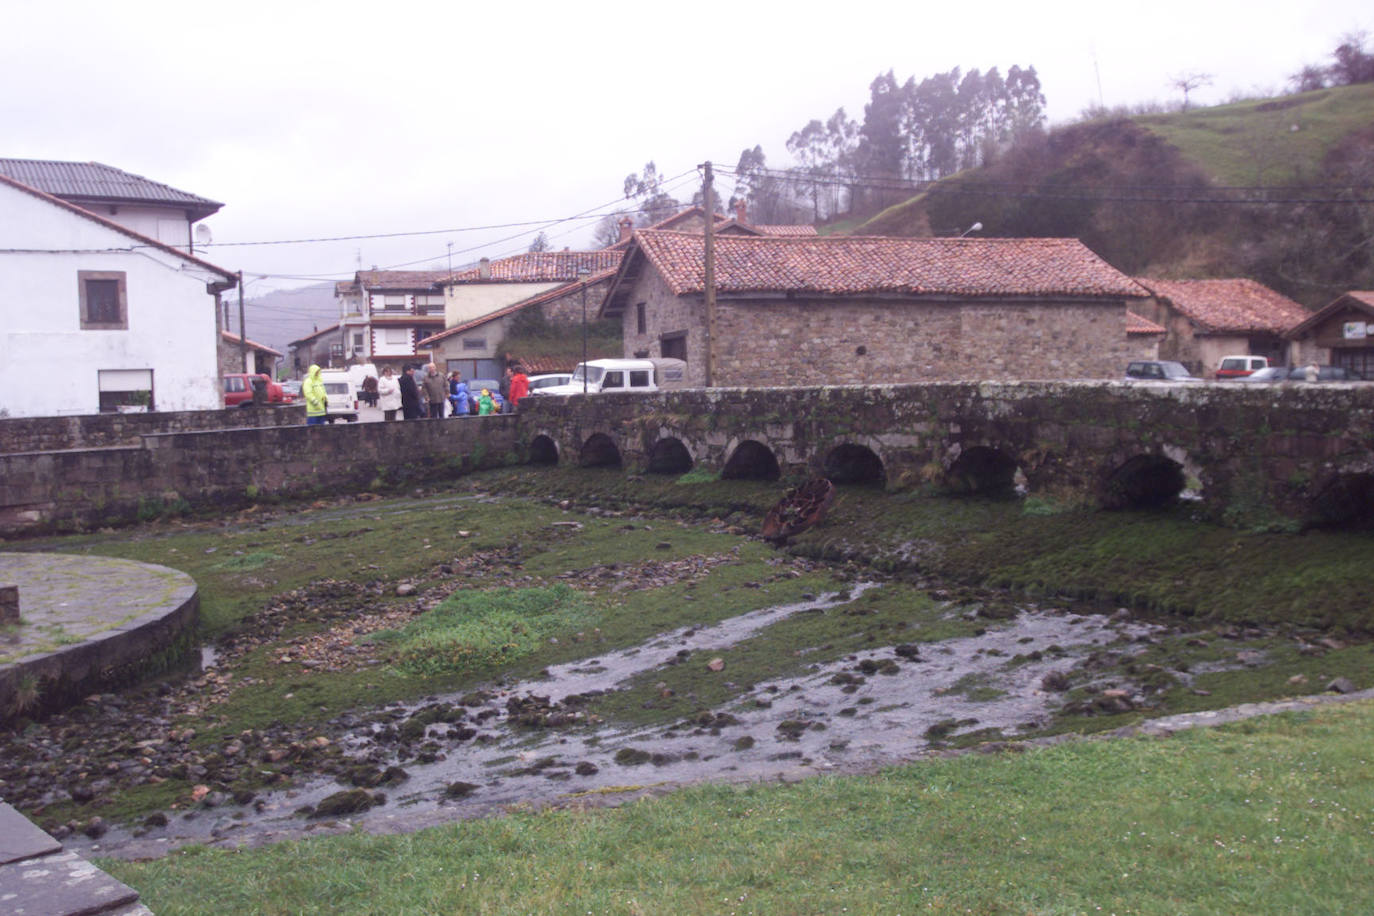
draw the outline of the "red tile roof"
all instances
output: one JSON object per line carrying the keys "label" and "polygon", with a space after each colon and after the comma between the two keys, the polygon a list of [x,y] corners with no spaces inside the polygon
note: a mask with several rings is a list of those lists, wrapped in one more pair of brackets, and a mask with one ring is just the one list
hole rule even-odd
{"label": "red tile roof", "polygon": [[1126,331],[1128,335],[1134,334],[1138,335],[1167,334],[1166,328],[1127,309],[1127,322]]}
{"label": "red tile roof", "polygon": [[[744,234],[786,237],[817,236],[817,229],[811,225],[763,225],[744,222],[735,217],[727,217],[717,212],[713,229],[730,234],[739,234],[730,230],[738,230]],[[680,211],[665,219],[644,228],[640,231],[672,230],[679,223],[693,217],[700,218],[704,224],[705,210],[699,206],[692,206]],[[629,247],[631,240],[626,239],[609,246],[610,249],[622,250]]]}
{"label": "red tile roof", "polygon": [[[435,343],[489,322],[523,310],[530,307],[554,301],[611,278],[615,275],[617,268],[612,268],[585,276],[584,280],[567,283],[446,329],[419,342],[417,346]],[[600,305],[600,301],[588,304],[594,312]]]}
{"label": "red tile roof", "polygon": [[[719,293],[783,292],[840,295],[882,293],[961,296],[1114,296],[1143,298],[1149,293],[1075,239],[953,239],[949,238],[720,236],[715,243],[715,283]],[[676,296],[704,290],[704,248],[702,235],[640,230],[634,239]]]}
{"label": "red tile roof", "polygon": [[745,224],[767,236],[786,237],[814,237],[818,235],[816,227],[812,225]]}
{"label": "red tile roof", "polygon": [[459,283],[519,282],[565,282],[579,280],[579,270],[585,269],[594,273],[618,267],[623,254],[620,250],[602,249],[593,251],[532,252],[490,261],[490,279],[481,278],[480,268],[476,267],[454,273],[448,282]]}
{"label": "red tile roof", "polygon": [[1205,332],[1263,332],[1282,333],[1307,319],[1311,313],[1300,304],[1253,280],[1243,278],[1169,281],[1137,278],[1138,282],[1162,299],[1166,299],[1173,308],[1196,324]]}
{"label": "red tile roof", "polygon": [[[580,356],[556,356],[506,353],[507,360],[522,367],[527,375],[535,375],[571,372],[581,360]],[[589,353],[589,358],[601,358],[605,355],[598,352],[595,356]],[[613,356],[620,356],[617,351]]]}
{"label": "red tile roof", "polygon": [[[245,341],[248,348],[257,351],[276,357],[284,356],[281,352],[265,345],[249,339]],[[228,331],[222,330],[221,337],[225,342],[237,347],[242,339],[239,335],[235,335]]]}

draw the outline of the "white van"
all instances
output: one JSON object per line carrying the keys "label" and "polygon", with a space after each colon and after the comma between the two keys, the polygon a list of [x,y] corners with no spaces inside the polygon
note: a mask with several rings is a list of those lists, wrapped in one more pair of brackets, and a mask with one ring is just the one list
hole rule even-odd
{"label": "white van", "polygon": [[684,360],[670,358],[650,358],[646,359],[600,359],[577,364],[570,383],[541,389],[541,395],[564,395],[621,391],[655,391],[663,389],[686,387],[686,365]]}
{"label": "white van", "polygon": [[355,423],[359,418],[357,388],[351,379],[351,370],[333,369],[322,369],[320,375],[327,397],[326,422],[331,424],[340,419]]}

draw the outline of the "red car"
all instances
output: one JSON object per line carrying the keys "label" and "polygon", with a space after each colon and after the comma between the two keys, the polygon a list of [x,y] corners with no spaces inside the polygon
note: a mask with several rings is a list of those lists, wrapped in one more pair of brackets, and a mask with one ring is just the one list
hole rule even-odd
{"label": "red car", "polygon": [[266,385],[267,403],[272,404],[288,404],[294,402],[294,397],[285,393],[281,385],[273,381],[265,374],[232,373],[223,375],[224,397],[225,407],[250,407],[253,402],[253,379],[260,379]]}
{"label": "red car", "polygon": [[1241,378],[1247,377],[1255,371],[1269,367],[1267,357],[1246,355],[1224,356],[1220,361],[1215,376],[1219,380]]}

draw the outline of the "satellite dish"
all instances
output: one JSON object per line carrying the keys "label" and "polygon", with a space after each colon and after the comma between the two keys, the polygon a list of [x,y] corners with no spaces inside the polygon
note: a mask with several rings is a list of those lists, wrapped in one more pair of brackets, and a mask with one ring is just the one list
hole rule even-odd
{"label": "satellite dish", "polygon": [[208,226],[201,224],[195,227],[194,233],[197,244],[204,246],[212,243],[212,233]]}

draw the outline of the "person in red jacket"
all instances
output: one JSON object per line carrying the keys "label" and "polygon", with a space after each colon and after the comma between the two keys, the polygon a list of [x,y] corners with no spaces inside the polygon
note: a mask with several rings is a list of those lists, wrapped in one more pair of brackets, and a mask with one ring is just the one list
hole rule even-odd
{"label": "person in red jacket", "polygon": [[527,395],[529,391],[529,379],[519,364],[507,371],[512,373],[510,377],[510,395],[508,401],[508,409],[511,413],[516,410],[519,400]]}

